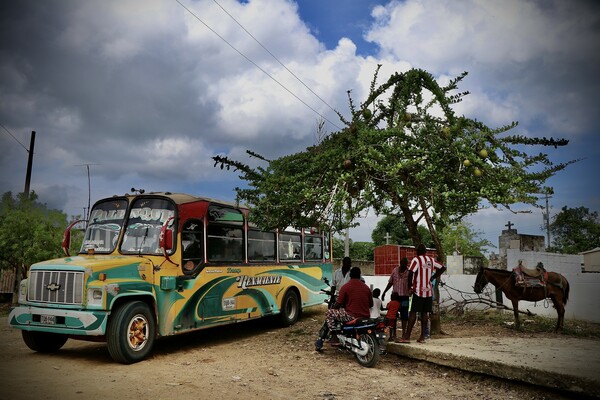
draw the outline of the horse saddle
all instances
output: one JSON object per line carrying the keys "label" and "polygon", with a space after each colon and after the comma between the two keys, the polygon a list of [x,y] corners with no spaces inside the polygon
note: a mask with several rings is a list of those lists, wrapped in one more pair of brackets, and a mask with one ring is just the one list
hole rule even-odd
{"label": "horse saddle", "polygon": [[537,267],[533,269],[526,268],[522,266],[521,269],[524,275],[534,278],[538,278],[542,276],[544,274],[545,270],[541,268]]}
{"label": "horse saddle", "polygon": [[538,263],[538,265],[533,269],[526,268],[520,264],[515,268],[513,270],[516,276],[516,285],[519,286],[526,287],[545,286],[548,278],[548,275],[542,263]]}

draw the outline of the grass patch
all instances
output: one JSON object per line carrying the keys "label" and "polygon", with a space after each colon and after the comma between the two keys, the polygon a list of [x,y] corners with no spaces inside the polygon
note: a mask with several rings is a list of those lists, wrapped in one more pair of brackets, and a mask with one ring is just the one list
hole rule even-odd
{"label": "grass patch", "polygon": [[[502,327],[517,330],[514,326],[514,317],[512,311],[506,311],[499,312],[492,309],[486,310],[469,310],[460,315],[448,313],[441,313],[441,320],[442,326],[445,324],[465,326],[481,327],[488,326]],[[565,319],[561,335],[585,338],[600,339],[600,324],[586,321],[570,319]],[[552,318],[544,316],[529,316],[521,313],[520,317],[521,327],[521,331],[528,333],[553,333],[556,326],[556,318]]]}

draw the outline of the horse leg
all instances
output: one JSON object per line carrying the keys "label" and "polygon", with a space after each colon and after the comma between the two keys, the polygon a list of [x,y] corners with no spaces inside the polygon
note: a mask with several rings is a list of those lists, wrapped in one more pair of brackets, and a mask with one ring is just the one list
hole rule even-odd
{"label": "horse leg", "polygon": [[520,322],[518,308],[518,300],[514,299],[511,299],[512,305],[513,305],[513,309],[515,320],[515,326],[517,330],[520,330]]}
{"label": "horse leg", "polygon": [[563,327],[564,321],[564,317],[565,309],[563,303],[558,299],[556,295],[550,296],[554,306],[554,307],[557,311],[558,318],[557,319],[557,324],[555,330],[556,332],[560,331]]}

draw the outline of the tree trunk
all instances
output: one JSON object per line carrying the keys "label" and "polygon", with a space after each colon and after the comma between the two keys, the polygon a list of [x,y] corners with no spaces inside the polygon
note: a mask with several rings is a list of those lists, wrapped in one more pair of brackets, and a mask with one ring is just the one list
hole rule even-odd
{"label": "tree trunk", "polygon": [[[439,262],[444,262],[445,256],[443,248],[434,224],[428,211],[426,201],[422,198],[420,198],[420,205],[436,248]],[[433,289],[434,293],[433,300],[433,311],[431,317],[431,325],[430,330],[431,334],[437,334],[442,332],[441,327],[441,323],[439,301],[440,296],[439,289],[439,278],[435,283]]]}

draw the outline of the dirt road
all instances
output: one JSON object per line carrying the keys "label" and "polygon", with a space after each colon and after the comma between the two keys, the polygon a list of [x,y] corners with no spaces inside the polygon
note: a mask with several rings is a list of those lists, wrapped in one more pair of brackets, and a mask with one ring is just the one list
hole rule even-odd
{"label": "dirt road", "polygon": [[[331,348],[322,353],[315,352],[313,343],[325,310],[318,307],[304,313],[300,321],[290,328],[280,328],[268,320],[245,323],[157,340],[153,354],[148,360],[132,365],[115,364],[111,359],[104,343],[94,343],[69,340],[61,351],[53,355],[33,353],[22,342],[20,331],[8,327],[5,312],[0,317],[0,399],[123,399],[127,398],[180,399],[396,399],[565,399],[569,396],[539,388],[442,367],[389,354],[383,357],[376,368],[361,368],[350,354]],[[455,327],[454,336],[468,327]]]}

